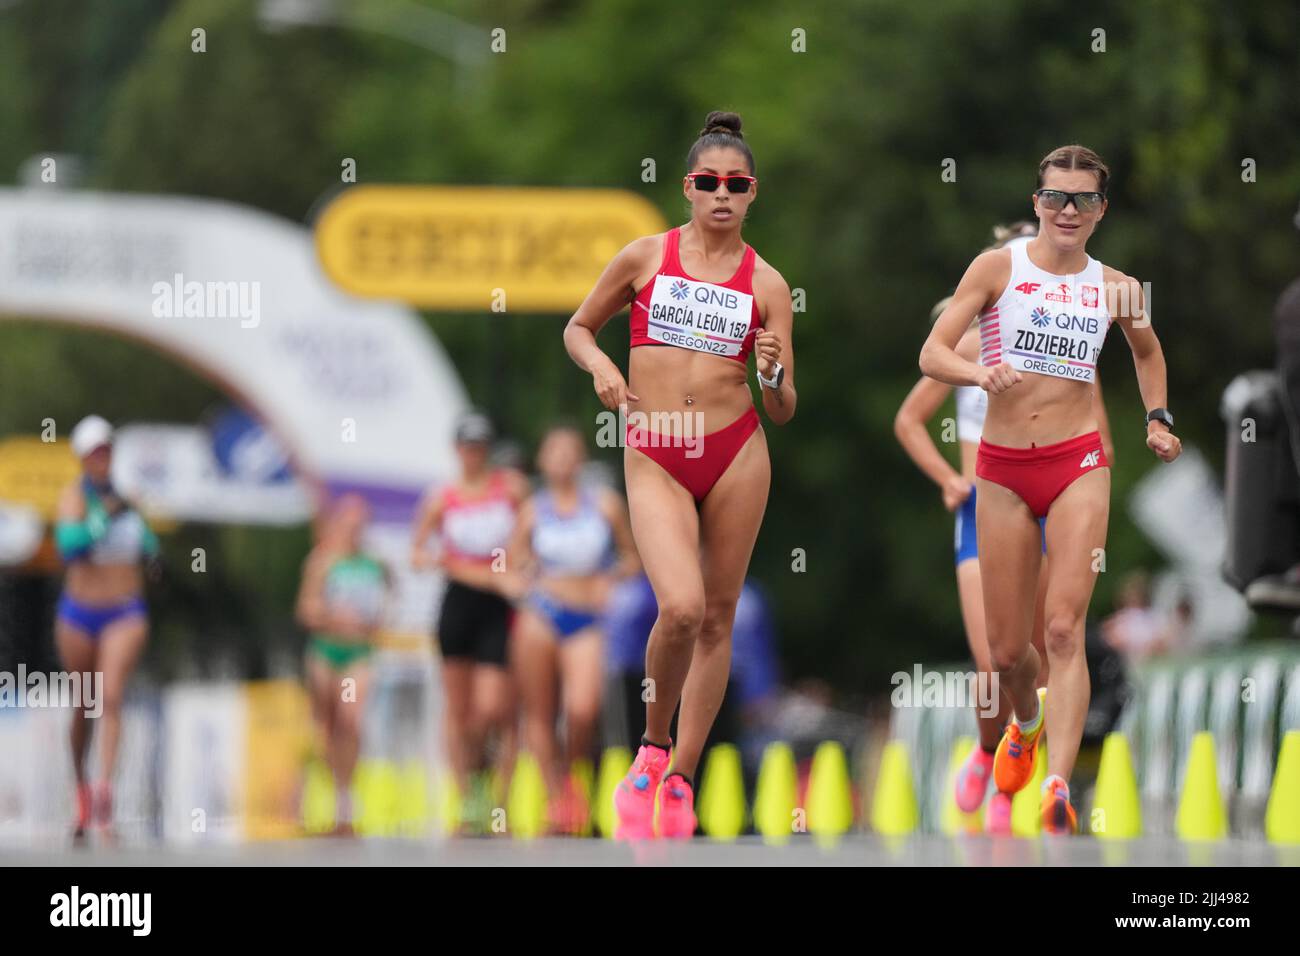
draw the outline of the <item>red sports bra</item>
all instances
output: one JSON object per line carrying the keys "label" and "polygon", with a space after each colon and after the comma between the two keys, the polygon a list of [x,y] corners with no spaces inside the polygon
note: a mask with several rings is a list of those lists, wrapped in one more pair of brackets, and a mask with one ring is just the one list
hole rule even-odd
{"label": "red sports bra", "polygon": [[696,280],[684,272],[679,257],[679,226],[665,233],[663,260],[657,273],[640,291],[633,302],[630,320],[631,348],[646,345],[671,345],[745,362],[752,350],[757,330],[763,325],[752,284],[756,253],[748,244],[737,272],[724,283],[713,283]]}

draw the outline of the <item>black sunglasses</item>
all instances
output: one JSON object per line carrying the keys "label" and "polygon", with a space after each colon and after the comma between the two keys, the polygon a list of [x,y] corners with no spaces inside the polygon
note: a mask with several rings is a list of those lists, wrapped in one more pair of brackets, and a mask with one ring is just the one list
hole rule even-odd
{"label": "black sunglasses", "polygon": [[694,173],[686,175],[686,179],[692,181],[693,186],[697,189],[706,192],[711,193],[716,191],[720,182],[725,182],[728,192],[735,194],[742,194],[748,192],[753,184],[757,182],[756,177],[745,175],[720,176],[713,174]]}
{"label": "black sunglasses", "polygon": [[1059,211],[1065,208],[1068,204],[1073,203],[1077,211],[1082,214],[1098,211],[1105,200],[1105,194],[1097,191],[1077,192],[1073,193],[1054,189],[1040,188],[1034,192],[1043,207],[1051,211]]}

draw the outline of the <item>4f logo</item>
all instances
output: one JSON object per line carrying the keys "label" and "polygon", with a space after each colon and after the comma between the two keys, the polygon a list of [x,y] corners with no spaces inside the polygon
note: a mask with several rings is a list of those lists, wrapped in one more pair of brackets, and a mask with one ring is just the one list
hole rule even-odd
{"label": "4f logo", "polygon": [[1030,295],[1036,292],[1041,287],[1040,283],[1023,282],[1016,286],[1015,290],[1024,294]]}
{"label": "4f logo", "polygon": [[1100,450],[1094,450],[1085,455],[1080,464],[1080,468],[1088,468],[1093,467],[1099,464]]}

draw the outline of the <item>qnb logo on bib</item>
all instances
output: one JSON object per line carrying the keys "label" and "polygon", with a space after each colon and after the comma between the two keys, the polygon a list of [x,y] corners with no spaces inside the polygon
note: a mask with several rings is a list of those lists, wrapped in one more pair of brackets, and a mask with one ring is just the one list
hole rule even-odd
{"label": "qnb logo on bib", "polygon": [[1072,311],[1059,311],[1040,305],[1022,310],[1017,316],[1012,309],[1007,324],[1004,354],[1008,363],[1018,370],[1092,382],[1106,329],[1102,321],[1096,316],[1076,314]]}
{"label": "qnb logo on bib", "polygon": [[750,327],[753,299],[752,295],[710,283],[694,281],[680,277],[660,275],[655,279],[647,321],[647,337],[661,343],[724,356],[739,356]]}

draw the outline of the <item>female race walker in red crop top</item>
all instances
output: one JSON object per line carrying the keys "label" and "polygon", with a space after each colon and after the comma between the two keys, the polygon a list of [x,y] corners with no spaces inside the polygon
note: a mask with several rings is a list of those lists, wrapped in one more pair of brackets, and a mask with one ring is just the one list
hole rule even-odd
{"label": "female race walker in red crop top", "polygon": [[[969,267],[922,349],[919,368],[927,376],[954,386],[978,386],[987,393],[987,410],[976,458],[976,521],[987,640],[996,683],[1015,709],[993,757],[993,780],[999,792],[1015,794],[1033,779],[1039,735],[1046,725],[1051,744],[1039,811],[1045,833],[1073,833],[1078,823],[1068,788],[1089,705],[1089,684],[1084,649],[1084,624],[1106,540],[1111,473],[1098,431],[1098,415],[1092,396],[1099,355],[1111,324],[1119,326],[1131,349],[1146,413],[1145,443],[1160,461],[1173,461],[1181,450],[1166,404],[1166,365],[1137,281],[1090,257],[1085,245],[1105,215],[1109,173],[1101,158],[1085,147],[1070,144],[1053,151],[1041,160],[1032,205],[1039,221],[1038,235],[1026,245],[982,253]],[[1041,659],[1030,642],[1041,563],[1038,518],[1046,515],[1045,647],[1050,664],[1045,706],[1034,689]],[[978,362],[961,356],[955,347],[975,316],[981,321]]]}
{"label": "female race walker in red crop top", "polygon": [[[785,425],[795,412],[791,294],[782,276],[741,240],[741,225],[757,193],[752,154],[740,133],[740,117],[714,111],[690,151],[683,191],[693,210],[687,225],[631,242],[612,261],[564,331],[565,345],[576,364],[592,374],[595,390],[608,410],[628,409],[624,473],[634,538],[657,599],[659,614],[648,643],[646,677],[653,681],[642,748],[615,798],[620,833],[626,838],[687,837],[694,831],[693,780],[700,754],[727,685],[734,613],[768,497],[771,465],[747,376],[747,357],[754,352],[765,413],[772,422]],[[629,380],[595,342],[596,334],[616,312],[631,305]],[[680,700],[679,734],[670,769],[670,723]],[[659,803],[658,829],[653,826],[656,799]]]}

